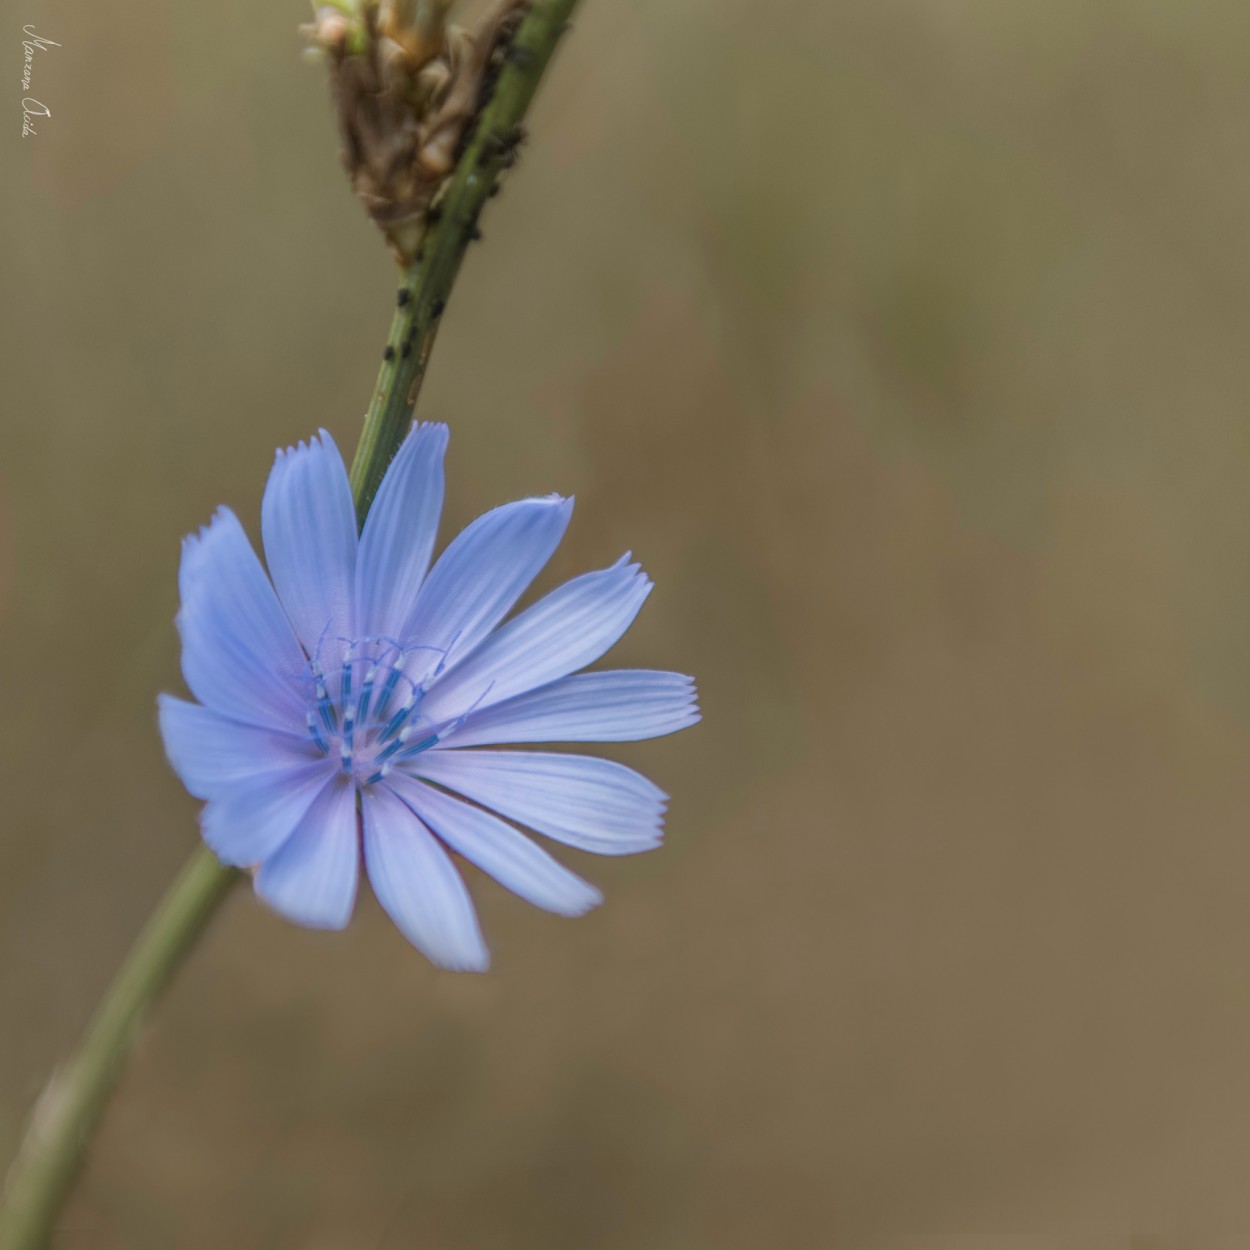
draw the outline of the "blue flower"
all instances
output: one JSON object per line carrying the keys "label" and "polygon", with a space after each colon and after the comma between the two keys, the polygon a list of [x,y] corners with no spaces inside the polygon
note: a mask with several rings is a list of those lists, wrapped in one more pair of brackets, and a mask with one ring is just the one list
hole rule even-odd
{"label": "blue flower", "polygon": [[532,904],[566,916],[582,914],[602,900],[600,894],[508,822],[517,822],[556,842],[609,856],[649,850],[660,843],[666,796],[646,778],[619,763],[576,754],[488,749],[501,744],[638,740],[673,732],[699,720],[692,679],[677,673],[641,670],[577,672],[603,655],[629,627],[652,586],[638,565],[622,561],[569,582],[501,624],[557,547],[571,518],[572,500],[554,495],[497,507],[468,526],[430,567],[442,501],[446,426],[415,425],[390,466],[359,536],[345,466],[329,434],[278,454],[261,505],[267,575],[233,512],[222,507],[207,527],[184,541],[180,572],[182,672],[198,704],[162,694],[158,717],[170,763],[191,793],[202,800],[202,837],[223,863],[255,869],[255,892],[275,911],[303,925],[341,929],[351,918],[362,860],[376,897],[406,937],[439,966],[483,971],[490,960],[467,889],[448,852],[459,854]]}

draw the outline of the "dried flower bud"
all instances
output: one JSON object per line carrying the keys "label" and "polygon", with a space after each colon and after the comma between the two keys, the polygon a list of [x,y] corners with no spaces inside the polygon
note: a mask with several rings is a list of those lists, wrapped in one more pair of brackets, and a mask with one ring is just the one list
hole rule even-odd
{"label": "dried flower bud", "polygon": [[428,228],[430,209],[454,168],[460,149],[484,105],[497,55],[509,42],[530,0],[495,0],[472,31],[447,23],[452,0],[344,0],[317,8],[313,24],[302,28],[312,47],[324,55],[339,117],[344,163],[354,192],[385,236],[399,263],[409,264]]}
{"label": "dried flower bud", "polygon": [[326,7],[319,10],[312,28],[312,41],[324,51],[336,51],[344,48],[349,34],[349,24],[347,18],[340,12],[332,8]]}

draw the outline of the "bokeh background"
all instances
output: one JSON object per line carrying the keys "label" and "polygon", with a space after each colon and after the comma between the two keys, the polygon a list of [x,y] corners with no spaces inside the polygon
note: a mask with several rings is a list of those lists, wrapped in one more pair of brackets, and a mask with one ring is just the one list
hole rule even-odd
{"label": "bokeh background", "polygon": [[[586,1],[537,103],[524,160],[490,208],[443,325],[422,409],[452,426],[446,534],[497,502],[550,489],[578,495],[578,515],[543,587],[633,549],[658,588],[612,663],[672,666],[699,676],[706,720],[677,738],[611,750],[673,793],[667,849],[635,861],[566,857],[606,889],[607,905],[578,923],[550,918],[475,879],[496,967],[483,979],[436,973],[408,947],[366,894],[342,936],[289,928],[239,890],[184,971],[129,1069],[57,1240],[63,1250],[557,1250],[1241,1245],[1250,1225],[1250,160],[1250,10],[1236,0],[792,0]],[[298,58],[298,2],[20,0],[4,21],[0,523],[3,827],[0,837],[0,1162],[10,1157],[28,1109],[195,838],[195,806],[164,765],[152,717],[155,693],[180,688],[173,621],[179,538],[228,501],[253,528],[273,448],[325,425],[350,448],[371,389],[394,295],[392,264],[344,186],[321,72]],[[32,89],[53,114],[20,140],[21,25],[63,45],[37,54]]]}

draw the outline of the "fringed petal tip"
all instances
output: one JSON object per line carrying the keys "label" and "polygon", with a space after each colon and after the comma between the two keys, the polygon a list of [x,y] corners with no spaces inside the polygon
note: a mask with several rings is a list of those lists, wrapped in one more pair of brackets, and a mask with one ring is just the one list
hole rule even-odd
{"label": "fringed petal tip", "polygon": [[342,459],[332,434],[323,427],[319,427],[317,433],[305,440],[301,439],[294,444],[276,448],[274,460],[275,465],[285,461],[290,457],[303,453],[329,450]]}
{"label": "fringed petal tip", "polygon": [[[180,580],[189,573],[188,562],[193,564],[200,555],[205,544],[224,527],[237,527],[241,533],[243,527],[232,509],[225,505],[219,505],[212,514],[208,522],[182,538],[180,549],[181,562],[180,573]],[[185,587],[180,585],[180,592],[185,593]]]}
{"label": "fringed petal tip", "polygon": [[674,694],[681,703],[681,711],[694,717],[688,723],[692,724],[701,719],[701,710],[696,679],[689,675],[674,672],[668,675],[675,679],[673,684]]}
{"label": "fringed petal tip", "polygon": [[449,440],[449,427],[445,422],[429,421],[413,420],[410,425],[409,432],[404,441],[418,434],[439,440],[445,448]]}

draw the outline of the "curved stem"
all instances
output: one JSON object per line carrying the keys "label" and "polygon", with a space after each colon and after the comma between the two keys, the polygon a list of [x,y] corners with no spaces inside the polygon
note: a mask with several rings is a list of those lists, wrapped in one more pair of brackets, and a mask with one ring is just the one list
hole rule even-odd
{"label": "curved stem", "polygon": [[[34,1109],[23,1143],[9,1173],[0,1214],[0,1250],[39,1250],[47,1245],[54,1223],[139,1028],[227,894],[243,874],[222,866],[205,846],[199,846],[144,928],[91,1022],[77,1053],[49,1082]],[[352,465],[350,479],[359,518],[362,522],[386,469],[407,432],[440,320],[467,247],[477,236],[476,221],[519,140],[519,126],[576,0],[536,0],[513,40],[508,59],[440,205],[440,217],[428,235],[422,255],[405,271],[401,299],[392,322],[388,346]]]}
{"label": "curved stem", "polygon": [[90,1023],[80,1048],[68,1065],[54,1073],[35,1106],[21,1150],[10,1173],[0,1233],[0,1250],[25,1250],[46,1244],[55,1215],[75,1175],[79,1158],[111,1092],[136,1031],[240,874],[221,865],[209,849],[200,845],[140,934],[113,984]]}

